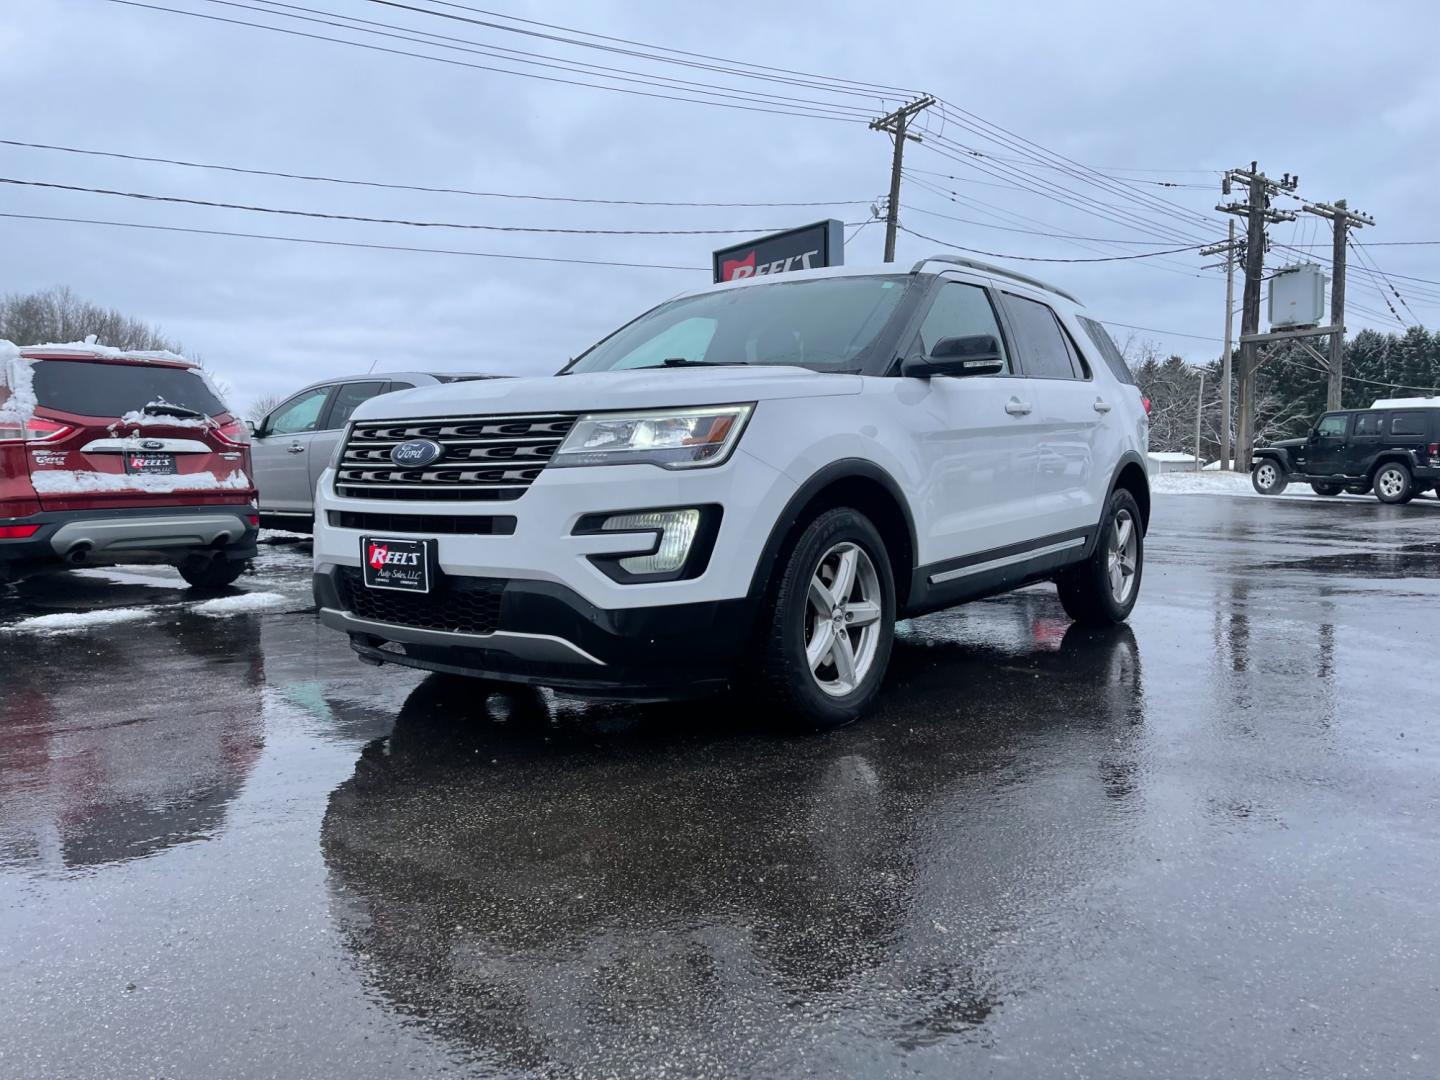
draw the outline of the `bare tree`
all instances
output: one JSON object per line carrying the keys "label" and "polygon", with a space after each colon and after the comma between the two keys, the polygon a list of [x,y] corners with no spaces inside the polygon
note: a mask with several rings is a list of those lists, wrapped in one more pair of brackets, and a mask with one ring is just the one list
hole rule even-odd
{"label": "bare tree", "polygon": [[254,399],[245,411],[245,416],[257,424],[284,400],[280,394],[265,394]]}
{"label": "bare tree", "polygon": [[158,327],[81,299],[67,286],[56,286],[44,291],[28,294],[13,294],[0,298],[0,337],[21,345],[78,342],[93,334],[99,344],[126,350],[167,350],[180,353],[183,346],[162,333]]}

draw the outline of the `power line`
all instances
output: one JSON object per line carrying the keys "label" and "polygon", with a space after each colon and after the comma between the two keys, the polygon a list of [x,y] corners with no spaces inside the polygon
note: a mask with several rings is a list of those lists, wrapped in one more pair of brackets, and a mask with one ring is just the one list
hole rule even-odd
{"label": "power line", "polygon": [[[593,43],[539,33],[501,24],[487,23],[482,25],[507,32],[537,37],[572,45],[720,72],[763,78],[776,82],[814,87],[833,88],[834,92],[848,92],[879,96],[915,97],[916,90],[758,64],[606,35],[496,12],[461,3],[444,0],[430,0],[436,6],[460,10],[529,25],[631,46],[641,50],[649,50],[714,62],[722,67],[700,64],[623,49],[613,49]],[[835,83],[845,83],[851,90],[842,91]],[[747,71],[735,71],[734,66],[751,69]],[[769,72],[774,74],[756,76],[755,72]]]}
{"label": "power line", "polygon": [[1217,344],[1221,344],[1221,339],[1213,337],[1175,331],[1152,328],[1104,320],[1099,320],[1105,325],[1174,337],[1179,337],[1205,341]]}
{"label": "power line", "polygon": [[761,208],[859,206],[871,205],[872,199],[747,202],[722,202],[615,199],[485,191],[449,187],[405,184],[297,173],[73,147],[0,138],[0,145],[59,152],[238,174],[381,189],[490,198],[597,205],[693,208]]}
{"label": "power line", "polygon": [[992,252],[953,244],[917,232],[901,224],[900,229],[908,234],[923,240],[956,250],[997,258],[1002,258],[1020,261],[1056,263],[1091,263],[1121,261],[1140,259],[1186,251],[1195,250],[1204,245],[1199,244],[1144,253],[1088,258],[1035,257]]}
{"label": "power line", "polygon": [[1025,229],[992,224],[959,217],[908,204],[902,204],[902,209],[974,226],[1021,234],[1049,237],[1055,239],[1078,240],[1120,245],[1155,246],[1153,241],[1089,237],[1049,231]]}
{"label": "power line", "polygon": [[623,235],[646,236],[691,235],[726,235],[744,233],[762,233],[778,231],[777,226],[723,228],[649,229],[608,229],[524,226],[410,220],[269,207],[65,184],[0,177],[0,184],[112,196],[144,201],[197,206],[288,216],[423,228],[438,228],[496,232],[580,235]]}
{"label": "power line", "polygon": [[[867,115],[867,111],[854,106],[808,98],[798,98],[745,88],[739,89],[665,75],[654,74],[504,47],[474,40],[272,0],[202,0],[207,3],[375,36],[484,56],[509,62],[649,86],[659,83],[670,89],[740,100],[760,100],[789,105],[807,105],[825,112],[854,117]],[[405,10],[454,18],[443,13],[397,4]]]}
{"label": "power line", "polygon": [[710,272],[710,268],[669,264],[628,262],[567,257],[538,256],[453,249],[445,249],[351,241],[329,240],[271,234],[266,234],[69,217],[0,212],[0,218],[75,224],[84,224],[177,233],[290,242],[318,246],[501,259],[519,261],[646,269],[656,269]]}
{"label": "power line", "polygon": [[488,65],[334,37],[244,20],[168,7],[139,0],[105,0],[120,5],[186,16],[213,22],[261,29],[296,37],[339,44],[375,52],[420,59],[451,66],[511,75],[534,80],[578,87],[604,90],[622,94],[770,114],[855,123],[861,122],[850,117],[797,109],[768,107],[757,104],[743,104],[733,101],[687,97],[556,77]]}

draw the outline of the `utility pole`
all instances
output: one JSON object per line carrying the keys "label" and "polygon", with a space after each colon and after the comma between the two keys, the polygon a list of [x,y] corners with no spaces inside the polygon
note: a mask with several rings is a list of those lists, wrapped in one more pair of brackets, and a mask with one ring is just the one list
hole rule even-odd
{"label": "utility pole", "polygon": [[882,131],[891,134],[894,140],[891,178],[887,209],[887,219],[884,260],[887,264],[894,261],[899,206],[904,143],[908,139],[920,142],[920,136],[908,132],[909,121],[912,117],[935,103],[935,99],[927,95],[906,104],[893,112],[871,122],[869,126],[872,130]]}
{"label": "utility pole", "polygon": [[1226,243],[1200,249],[1201,256],[1225,255],[1226,285],[1224,347],[1221,362],[1221,397],[1220,454],[1219,467],[1222,472],[1231,469],[1232,370],[1232,354],[1234,299],[1234,275],[1237,257],[1243,257],[1245,243],[1236,241],[1234,218],[1228,222],[1228,237]]}
{"label": "utility pole", "polygon": [[1202,471],[1202,460],[1200,452],[1201,446],[1201,431],[1204,402],[1205,373],[1202,369],[1199,378],[1199,385],[1197,397],[1195,441],[1195,472]]}
{"label": "utility pole", "polygon": [[1254,442],[1255,400],[1254,378],[1257,365],[1258,344],[1254,339],[1259,333],[1264,258],[1267,242],[1265,226],[1269,223],[1297,220],[1294,212],[1270,209],[1271,193],[1292,192],[1298,185],[1298,178],[1287,173],[1277,182],[1258,170],[1258,163],[1252,162],[1250,168],[1229,170],[1222,183],[1222,194],[1230,194],[1231,184],[1237,181],[1247,186],[1247,201],[1217,204],[1217,210],[1245,217],[1247,221],[1238,384],[1238,413],[1234,451],[1236,468],[1248,470]]}
{"label": "utility pole", "polygon": [[1367,215],[1347,210],[1347,200],[1341,199],[1332,204],[1316,204],[1304,207],[1307,212],[1331,219],[1333,229],[1331,309],[1329,323],[1336,328],[1328,337],[1328,375],[1327,410],[1342,409],[1344,366],[1344,316],[1347,246],[1349,229],[1374,224],[1374,220]]}

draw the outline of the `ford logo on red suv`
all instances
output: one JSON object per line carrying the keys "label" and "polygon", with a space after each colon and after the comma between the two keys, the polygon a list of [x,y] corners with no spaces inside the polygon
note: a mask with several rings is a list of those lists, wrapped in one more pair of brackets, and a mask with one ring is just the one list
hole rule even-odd
{"label": "ford logo on red suv", "polygon": [[391,461],[400,466],[418,468],[431,464],[443,455],[444,449],[442,445],[434,441],[426,439],[413,439],[402,442],[390,450]]}

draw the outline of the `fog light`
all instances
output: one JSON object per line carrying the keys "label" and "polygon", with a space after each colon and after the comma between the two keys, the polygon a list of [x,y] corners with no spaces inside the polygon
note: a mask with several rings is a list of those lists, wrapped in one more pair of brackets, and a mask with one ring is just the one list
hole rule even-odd
{"label": "fog light", "polygon": [[661,535],[656,550],[650,554],[627,556],[618,560],[618,565],[627,572],[638,575],[673,573],[683,567],[698,530],[701,515],[699,509],[687,509],[645,512],[608,517],[603,526],[604,531],[634,532],[659,530]]}

